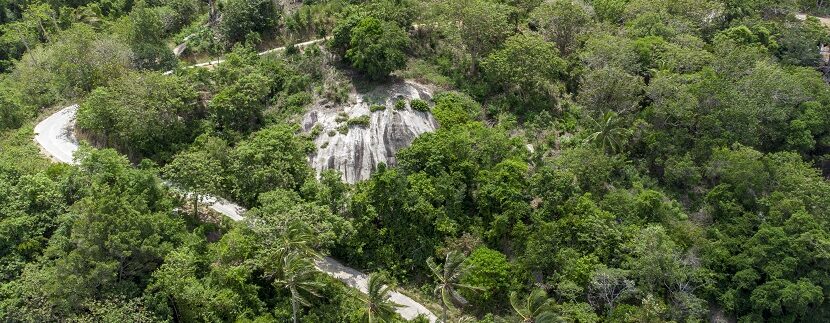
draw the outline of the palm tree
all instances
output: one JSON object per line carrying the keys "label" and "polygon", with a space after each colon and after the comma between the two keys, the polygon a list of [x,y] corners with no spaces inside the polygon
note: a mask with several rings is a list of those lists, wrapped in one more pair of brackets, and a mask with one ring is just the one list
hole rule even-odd
{"label": "palm tree", "polygon": [[534,289],[526,299],[522,301],[518,297],[516,292],[512,292],[510,296],[510,304],[513,309],[521,318],[523,323],[542,323],[559,322],[559,317],[551,311],[552,309],[552,302],[548,297],[546,292],[541,289]]}
{"label": "palm tree", "polygon": [[458,292],[458,288],[474,290],[480,290],[481,288],[476,287],[459,283],[460,278],[465,275],[468,269],[464,262],[465,258],[462,253],[456,251],[452,251],[447,254],[443,265],[439,265],[435,263],[432,257],[427,260],[427,264],[437,281],[437,285],[434,291],[437,297],[441,300],[442,310],[442,322],[447,322],[447,308],[452,305],[454,301],[464,306],[469,302]]}
{"label": "palm tree", "polygon": [[278,239],[276,251],[277,256],[283,257],[291,253],[299,254],[313,259],[320,258],[321,254],[314,248],[317,243],[317,238],[313,233],[310,227],[306,224],[300,221],[295,220],[288,223],[277,235]]}
{"label": "palm tree", "polygon": [[386,276],[375,274],[369,276],[368,285],[368,289],[366,294],[360,293],[356,293],[356,298],[360,300],[364,305],[363,310],[363,316],[368,323],[383,322],[392,322],[396,314],[396,309],[402,305],[394,303],[389,300],[389,293],[392,288]]}
{"label": "palm tree", "polygon": [[621,151],[623,147],[625,138],[628,134],[628,129],[622,126],[622,121],[614,111],[608,111],[603,115],[601,120],[598,121],[589,117],[595,132],[591,133],[585,140],[586,143],[594,143],[607,152],[615,153]]}
{"label": "palm tree", "polygon": [[294,323],[297,323],[298,317],[299,305],[310,306],[310,302],[302,294],[307,294],[318,297],[317,291],[323,285],[315,280],[317,271],[314,267],[312,263],[301,255],[294,253],[288,253],[282,260],[282,265],[279,272],[279,276],[273,283],[275,287],[288,289],[291,295],[292,313],[292,319]]}

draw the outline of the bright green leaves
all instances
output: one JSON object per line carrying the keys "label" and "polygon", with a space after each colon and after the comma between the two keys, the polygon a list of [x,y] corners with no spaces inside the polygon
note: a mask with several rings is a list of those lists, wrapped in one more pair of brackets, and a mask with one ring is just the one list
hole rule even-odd
{"label": "bright green leaves", "polygon": [[348,48],[345,53],[345,57],[350,61],[353,67],[367,74],[370,78],[377,79],[384,78],[391,72],[404,66],[406,62],[404,51],[408,46],[409,42],[408,36],[402,28],[393,23],[383,21],[370,17],[361,20],[352,29]]}
{"label": "bright green leaves", "polygon": [[485,74],[495,87],[504,92],[512,102],[521,107],[516,112],[520,114],[532,111],[556,109],[558,96],[563,90],[563,86],[560,80],[565,73],[565,61],[560,58],[557,50],[554,45],[536,36],[518,35],[507,39],[503,48],[495,51],[480,63]]}
{"label": "bright green leaves", "polygon": [[306,162],[306,155],[310,150],[312,146],[309,142],[295,135],[295,127],[280,125],[267,128],[255,133],[247,140],[240,142],[231,155],[232,161],[231,169],[233,173],[238,174],[234,180],[233,196],[245,205],[255,205],[258,194],[281,188],[298,190],[311,175],[311,171]]}

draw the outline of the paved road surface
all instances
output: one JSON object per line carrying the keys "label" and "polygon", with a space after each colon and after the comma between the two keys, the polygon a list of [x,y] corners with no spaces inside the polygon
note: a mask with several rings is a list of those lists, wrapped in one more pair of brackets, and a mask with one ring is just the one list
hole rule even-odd
{"label": "paved road surface", "polygon": [[71,164],[74,164],[73,157],[74,153],[78,148],[78,143],[74,135],[73,129],[75,114],[79,105],[71,105],[53,114],[35,126],[34,130],[35,134],[35,140],[42,148],[54,161]]}

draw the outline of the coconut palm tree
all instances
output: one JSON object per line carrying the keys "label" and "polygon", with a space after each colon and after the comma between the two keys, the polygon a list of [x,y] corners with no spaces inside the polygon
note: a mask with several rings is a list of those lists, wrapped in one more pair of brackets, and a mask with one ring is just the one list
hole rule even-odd
{"label": "coconut palm tree", "polygon": [[277,236],[278,238],[276,254],[279,256],[284,256],[290,253],[296,253],[313,259],[320,258],[321,254],[315,249],[318,240],[308,225],[300,221],[295,220],[288,223],[286,227],[281,230]]}
{"label": "coconut palm tree", "polygon": [[599,121],[589,117],[595,132],[591,133],[585,140],[586,143],[592,143],[598,146],[607,152],[615,153],[620,151],[623,149],[624,141],[628,134],[628,129],[622,125],[622,121],[614,111],[607,111]]}
{"label": "coconut palm tree", "polygon": [[394,303],[389,300],[389,293],[392,288],[391,284],[386,276],[375,274],[369,276],[368,285],[368,289],[366,294],[358,293],[354,296],[364,304],[362,310],[365,321],[369,323],[384,322],[392,322],[396,316],[396,309],[402,305]]}
{"label": "coconut palm tree", "polygon": [[552,311],[552,302],[545,291],[541,289],[533,289],[526,299],[520,300],[516,292],[512,292],[509,299],[511,307],[520,317],[523,323],[546,323],[559,322],[560,318]]}
{"label": "coconut palm tree", "polygon": [[317,271],[309,260],[303,256],[296,253],[289,253],[282,259],[282,263],[277,277],[272,284],[276,287],[287,289],[290,293],[292,308],[292,319],[294,323],[298,322],[299,305],[308,306],[312,305],[304,296],[304,294],[311,295],[317,297],[319,296],[317,292],[323,285],[319,282],[315,280]]}
{"label": "coconut palm tree", "polygon": [[436,264],[432,257],[427,260],[427,264],[434,276],[437,282],[436,288],[434,290],[437,297],[441,300],[442,310],[442,322],[447,322],[447,311],[448,307],[453,305],[453,301],[463,306],[469,303],[458,291],[458,289],[481,290],[481,288],[459,283],[462,276],[465,275],[468,269],[464,262],[465,258],[463,254],[456,251],[452,251],[447,254],[443,265]]}

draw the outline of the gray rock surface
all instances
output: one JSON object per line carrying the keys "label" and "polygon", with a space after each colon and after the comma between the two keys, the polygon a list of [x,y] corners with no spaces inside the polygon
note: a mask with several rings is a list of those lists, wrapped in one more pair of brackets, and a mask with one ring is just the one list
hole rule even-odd
{"label": "gray rock surface", "polygon": [[[318,175],[325,169],[334,169],[340,171],[345,182],[352,183],[366,179],[375,171],[379,162],[391,166],[396,164],[396,153],[401,149],[409,146],[416,137],[423,133],[434,131],[437,125],[431,113],[412,110],[408,104],[404,110],[395,110],[395,102],[399,100],[410,101],[414,99],[431,100],[432,92],[428,87],[411,81],[407,81],[377,86],[366,92],[353,91],[350,96],[349,103],[334,107],[316,105],[304,115],[302,124],[305,131],[311,131],[317,124],[323,129],[314,141],[317,148],[316,152],[309,157],[309,162]],[[350,120],[365,115],[370,116],[369,127],[351,126],[345,135],[337,130],[347,122],[337,120],[339,114],[346,114]],[[371,105],[385,105],[386,110],[370,112]]]}

